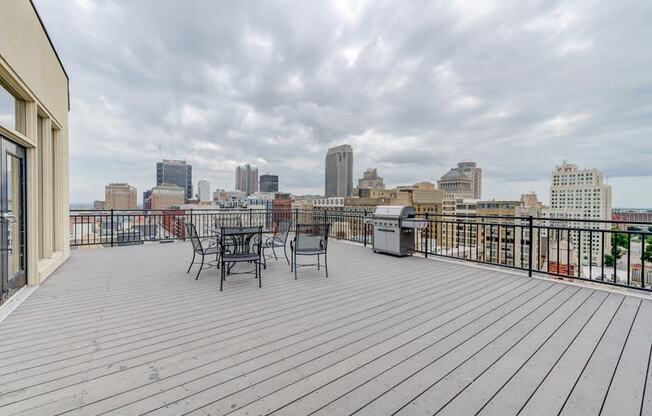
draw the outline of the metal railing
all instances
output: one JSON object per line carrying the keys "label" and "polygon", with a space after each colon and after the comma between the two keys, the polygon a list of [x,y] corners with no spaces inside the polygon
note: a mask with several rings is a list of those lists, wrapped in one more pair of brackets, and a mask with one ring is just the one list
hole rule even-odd
{"label": "metal railing", "polygon": [[[418,217],[427,219],[427,227],[414,231],[416,252],[426,256],[445,257],[519,270],[530,274],[542,274],[565,278],[579,279],[635,289],[652,290],[652,223],[627,223],[620,221],[602,221],[583,219],[561,219],[526,217],[425,214]],[[373,225],[364,223],[364,218],[373,212],[373,207],[348,209],[291,209],[283,207],[265,207],[261,209],[221,209],[100,211],[86,210],[70,210],[70,243],[71,247],[88,246],[112,246],[138,244],[148,242],[186,240],[184,222],[193,223],[201,237],[210,237],[217,226],[260,226],[272,230],[280,219],[292,219],[295,223],[327,222],[331,224],[330,238],[353,241],[366,245],[373,245]]]}

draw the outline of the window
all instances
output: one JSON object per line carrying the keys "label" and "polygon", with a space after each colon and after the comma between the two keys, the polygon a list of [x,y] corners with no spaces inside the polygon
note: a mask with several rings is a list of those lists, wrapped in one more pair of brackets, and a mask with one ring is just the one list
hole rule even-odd
{"label": "window", "polygon": [[0,85],[0,125],[11,130],[17,130],[16,125],[16,99],[6,90]]}

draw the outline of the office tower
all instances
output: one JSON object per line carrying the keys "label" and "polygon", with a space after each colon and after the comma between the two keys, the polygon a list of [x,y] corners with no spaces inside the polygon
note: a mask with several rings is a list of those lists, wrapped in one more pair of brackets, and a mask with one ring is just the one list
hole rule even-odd
{"label": "office tower", "polygon": [[236,167],[235,176],[235,189],[244,192],[247,196],[252,194],[258,191],[258,170],[255,166],[251,166],[248,164]]}
{"label": "office tower", "polygon": [[358,180],[358,189],[373,189],[380,190],[385,189],[384,181],[382,177],[378,176],[376,168],[367,168],[363,174],[363,177]]}
{"label": "office tower", "polygon": [[350,145],[345,144],[328,149],[325,161],[325,197],[347,197],[352,195],[352,187],[353,152]]}
{"label": "office tower", "polygon": [[453,168],[448,172],[442,176],[438,182],[438,186],[444,193],[444,199],[447,200],[474,199],[473,179],[463,172],[458,168]]}
{"label": "office tower", "polygon": [[112,183],[105,186],[105,199],[104,208],[109,209],[128,210],[137,208],[137,192],[135,187],[125,183]]}
{"label": "office tower", "polygon": [[151,190],[147,190],[143,192],[143,208],[144,210],[151,209]]}
{"label": "office tower", "polygon": [[161,162],[157,162],[157,186],[164,184],[174,184],[184,189],[185,193],[185,201],[191,200],[193,196],[192,173],[192,166],[181,160],[164,160]]}
{"label": "office tower", "polygon": [[186,196],[185,189],[175,184],[168,184],[164,183],[151,189],[149,200],[150,209],[157,210],[168,209],[178,207],[184,204],[186,200]]}
{"label": "office tower", "polygon": [[[565,221],[553,221],[578,219],[587,220],[611,220],[612,214],[612,198],[611,187],[604,183],[603,173],[596,169],[579,169],[577,165],[567,163],[564,161],[562,165],[557,166],[552,174],[550,189],[550,205],[546,212],[552,223],[559,222],[566,224],[572,228],[609,229],[608,224]],[[578,233],[571,233],[571,244],[580,251],[582,264],[588,264],[589,256],[593,265],[602,265],[602,237],[600,232],[590,233],[586,231],[581,234],[581,246],[578,242]],[[610,238],[605,238],[604,253],[610,253],[611,247]]]}
{"label": "office tower", "polygon": [[457,169],[471,178],[472,184],[473,199],[480,199],[482,196],[481,188],[482,186],[482,172],[481,168],[477,167],[476,162],[467,161],[463,162],[458,162]]}
{"label": "office tower", "polygon": [[440,178],[438,182],[439,188],[443,190],[445,194],[445,199],[449,200],[462,199],[480,199],[482,194],[481,190],[482,182],[482,172],[475,162],[459,162],[456,167],[452,169]]}
{"label": "office tower", "polygon": [[200,202],[210,202],[212,199],[210,189],[210,184],[208,181],[204,180],[199,180],[198,183],[198,197]]}
{"label": "office tower", "polygon": [[278,192],[279,189],[278,184],[278,175],[265,174],[260,176],[260,192]]}

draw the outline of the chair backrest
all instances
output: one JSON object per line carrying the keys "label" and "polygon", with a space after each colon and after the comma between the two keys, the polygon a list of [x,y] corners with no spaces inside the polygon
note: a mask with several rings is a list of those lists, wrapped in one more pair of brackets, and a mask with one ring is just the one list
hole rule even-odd
{"label": "chair backrest", "polygon": [[274,238],[280,241],[285,242],[286,242],[291,228],[292,222],[291,220],[280,220],[277,225],[277,229],[275,233],[274,234]]}
{"label": "chair backrest", "polygon": [[262,226],[256,227],[220,227],[220,249],[223,253],[227,251],[232,253],[237,252],[253,252],[259,254],[261,253],[262,245]]}
{"label": "chair backrest", "polygon": [[185,227],[188,235],[191,241],[193,248],[194,251],[199,252],[203,252],[203,249],[202,244],[195,227],[194,224],[190,223],[185,223]]}
{"label": "chair backrest", "polygon": [[327,250],[328,239],[330,227],[330,223],[316,223],[312,224],[296,224],[295,231],[294,244],[297,251],[306,250]]}

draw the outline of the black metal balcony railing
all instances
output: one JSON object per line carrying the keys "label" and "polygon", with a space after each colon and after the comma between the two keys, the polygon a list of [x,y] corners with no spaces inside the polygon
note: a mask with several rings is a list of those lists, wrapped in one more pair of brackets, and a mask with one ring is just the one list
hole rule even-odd
{"label": "black metal balcony railing", "polygon": [[[619,221],[601,221],[582,219],[560,219],[524,217],[424,214],[428,226],[414,232],[416,251],[426,256],[439,256],[520,270],[532,275],[539,274],[597,282],[630,288],[652,291],[652,223],[627,223]],[[137,244],[153,241],[185,240],[184,222],[193,222],[201,237],[210,237],[215,227],[219,225],[232,225],[261,226],[271,230],[280,219],[292,219],[295,223],[326,222],[331,223],[331,238],[353,241],[366,245],[373,245],[373,227],[364,223],[365,216],[374,212],[372,207],[365,209],[325,209],[294,210],[271,207],[264,209],[228,209],[101,211],[70,210],[70,246],[111,246]]]}

